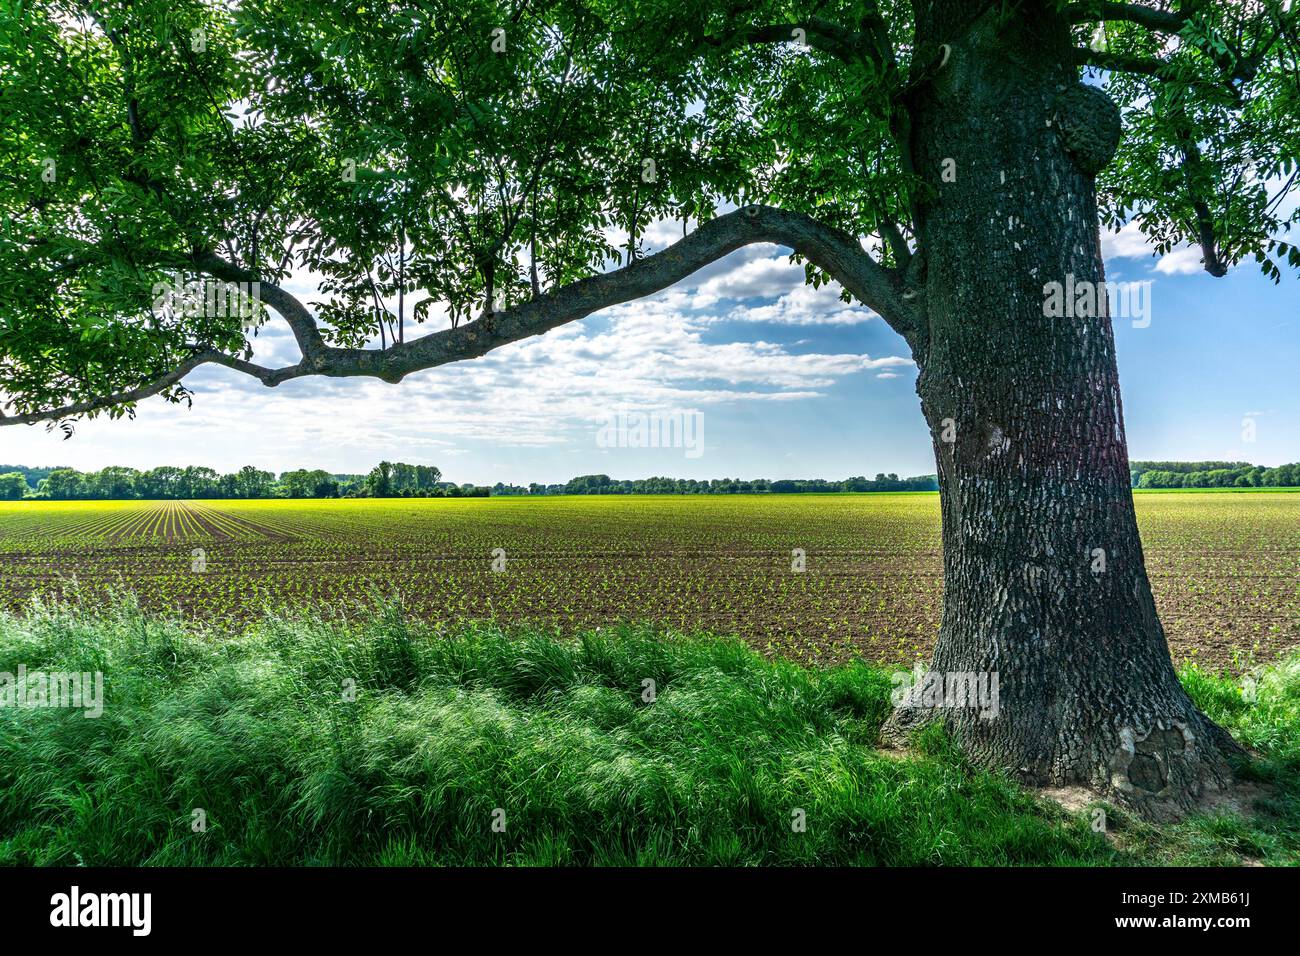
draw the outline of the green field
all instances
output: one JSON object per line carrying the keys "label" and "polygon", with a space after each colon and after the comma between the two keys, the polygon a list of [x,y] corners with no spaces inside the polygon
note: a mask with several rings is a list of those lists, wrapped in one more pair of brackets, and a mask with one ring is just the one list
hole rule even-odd
{"label": "green field", "polygon": [[[112,588],[133,590],[147,609],[176,610],[202,623],[248,622],[270,607],[316,608],[331,613],[374,594],[400,594],[408,610],[428,621],[451,624],[473,620],[592,628],[644,620],[681,630],[736,634],[761,651],[821,665],[856,658],[894,665],[926,654],[939,623],[942,594],[938,500],[935,494],[808,495],[151,502],[20,502],[0,504],[0,606],[19,608],[34,594],[69,594],[97,602]],[[1135,496],[1153,588],[1177,660],[1236,670],[1300,644],[1300,495],[1272,491],[1236,495],[1186,492]],[[793,571],[795,549],[804,551],[806,571]]]}

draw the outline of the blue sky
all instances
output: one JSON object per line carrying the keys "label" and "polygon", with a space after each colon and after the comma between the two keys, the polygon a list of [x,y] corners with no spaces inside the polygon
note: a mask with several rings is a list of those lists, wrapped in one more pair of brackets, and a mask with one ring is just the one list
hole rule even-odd
{"label": "blue sky", "polygon": [[[318,467],[337,472],[365,472],[380,458],[438,465],[449,479],[464,482],[560,482],[580,473],[605,472],[619,479],[664,474],[680,477],[841,477],[886,472],[910,475],[934,472],[930,445],[914,392],[915,373],[902,340],[868,310],[839,303],[836,288],[811,290],[775,246],[756,246],[738,252],[650,300],[624,305],[465,364],[424,371],[395,386],[368,380],[296,380],[272,390],[227,369],[205,369],[192,378],[193,409],[147,400],[134,421],[82,423],[71,441],[37,428],[0,430],[0,462],[97,468],[110,465],[200,464],[227,471],[248,463],[277,472],[295,467]],[[1300,458],[1300,283],[1292,276],[1276,287],[1250,262],[1218,280],[1202,272],[1193,249],[1155,258],[1133,228],[1107,238],[1108,279],[1151,280],[1151,323],[1143,329],[1122,318],[1115,323],[1130,454],[1135,459],[1240,459],[1271,466]],[[611,410],[697,410],[703,414],[703,454],[689,457],[683,448],[601,448],[596,437]],[[258,338],[258,359],[276,363],[296,360],[288,333],[274,318]],[[290,288],[310,299],[310,279],[301,276]],[[1243,441],[1243,419],[1254,419],[1255,441]]]}

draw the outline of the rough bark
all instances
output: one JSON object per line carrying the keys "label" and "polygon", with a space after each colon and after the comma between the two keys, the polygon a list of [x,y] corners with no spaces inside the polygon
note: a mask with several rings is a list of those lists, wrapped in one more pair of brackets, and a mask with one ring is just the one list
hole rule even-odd
{"label": "rough bark", "polygon": [[921,28],[950,47],[946,65],[912,100],[916,166],[932,187],[919,229],[925,261],[924,305],[929,327],[917,388],[934,440],[941,492],[944,551],[945,609],[930,671],[937,675],[997,675],[998,716],[957,695],[944,701],[918,687],[886,724],[885,739],[902,742],[918,726],[941,720],[974,765],[1006,769],[1032,785],[1085,785],[1153,818],[1175,814],[1194,806],[1206,790],[1230,782],[1229,758],[1240,749],[1195,707],[1177,680],[1144,566],[1131,492],[1112,325],[1104,305],[1092,315],[1045,316],[1045,283],[1104,282],[1093,176],[1113,151],[1119,123],[1104,95],[1081,88],[1069,68],[1067,26],[1046,13],[997,26],[989,15],[966,24],[952,3],[943,4],[946,23],[923,17]]}

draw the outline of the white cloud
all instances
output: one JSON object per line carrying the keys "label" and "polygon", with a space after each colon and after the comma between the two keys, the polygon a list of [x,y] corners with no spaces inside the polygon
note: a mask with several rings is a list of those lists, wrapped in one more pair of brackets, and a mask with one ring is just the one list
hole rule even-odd
{"label": "white cloud", "polygon": [[[227,470],[246,463],[277,469],[301,461],[345,471],[350,463],[397,457],[408,461],[430,461],[461,454],[483,441],[497,448],[588,448],[610,408],[622,405],[668,410],[808,401],[847,378],[869,372],[887,376],[913,363],[902,356],[874,356],[852,351],[806,351],[809,345],[763,341],[716,341],[710,332],[713,319],[661,297],[615,307],[602,314],[502,348],[472,362],[455,363],[411,375],[397,387],[370,379],[302,378],[271,389],[228,369],[205,367],[186,383],[196,392],[193,410],[176,409],[154,399],[143,402],[136,422],[82,422],[75,442],[57,447],[36,431],[12,450],[19,459],[37,461],[60,459],[81,468],[122,461],[146,468],[183,459]],[[269,341],[292,348],[291,338],[275,333]]]}
{"label": "white cloud", "polygon": [[834,325],[857,324],[871,320],[876,314],[872,311],[855,303],[847,304],[840,299],[840,287],[836,282],[816,288],[805,284],[798,285],[769,305],[735,309],[727,317],[736,320],[765,321],[791,325]]}
{"label": "white cloud", "polygon": [[1152,256],[1155,250],[1147,238],[1139,228],[1138,223],[1134,221],[1126,224],[1117,232],[1103,231],[1101,239],[1103,258],[1107,260],[1117,258],[1142,258]]}
{"label": "white cloud", "polygon": [[1203,254],[1200,248],[1190,247],[1176,250],[1161,257],[1154,268],[1157,272],[1167,275],[1187,275],[1196,274],[1203,271]]}
{"label": "white cloud", "polygon": [[692,307],[699,309],[709,308],[724,300],[734,301],[777,296],[805,283],[805,275],[803,266],[792,264],[786,256],[772,258],[776,246],[764,245],[755,247],[755,252],[764,257],[749,259],[738,264],[725,273],[713,276],[696,285],[696,293],[692,298]]}
{"label": "white cloud", "polygon": [[[681,220],[660,219],[654,222],[647,227],[642,237],[644,245],[650,250],[661,249],[683,238],[683,225]],[[698,224],[695,220],[691,220],[687,227],[687,231],[693,231]],[[626,242],[626,233],[623,233],[623,241]]]}

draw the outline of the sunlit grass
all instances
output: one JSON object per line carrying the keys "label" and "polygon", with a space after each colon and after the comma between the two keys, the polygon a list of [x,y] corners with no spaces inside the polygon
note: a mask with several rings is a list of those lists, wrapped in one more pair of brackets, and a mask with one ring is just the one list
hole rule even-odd
{"label": "sunlit grass", "polygon": [[[1160,832],[1129,822],[1119,848],[1089,828],[1089,818],[1041,802],[997,776],[969,770],[942,738],[920,740],[919,757],[883,757],[872,744],[889,708],[890,678],[859,663],[819,671],[763,658],[738,641],[625,627],[564,638],[558,634],[467,625],[446,634],[413,622],[391,604],[335,621],[268,619],[238,635],[205,634],[146,615],[126,601],[105,612],[37,608],[22,617],[0,616],[0,670],[104,671],[107,702],[99,720],[71,710],[0,708],[0,862],[15,864],[605,864],[1100,865],[1193,859],[1295,861],[1298,842],[1289,803],[1259,823],[1219,817]],[[1267,758],[1259,773],[1276,783],[1295,780],[1297,665],[1264,678],[1254,705],[1231,696],[1231,683],[1193,672],[1186,678],[1199,700]],[[201,809],[207,829],[194,830]]]}

